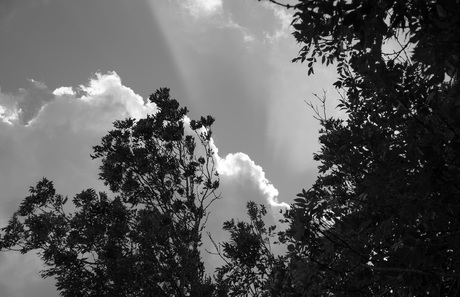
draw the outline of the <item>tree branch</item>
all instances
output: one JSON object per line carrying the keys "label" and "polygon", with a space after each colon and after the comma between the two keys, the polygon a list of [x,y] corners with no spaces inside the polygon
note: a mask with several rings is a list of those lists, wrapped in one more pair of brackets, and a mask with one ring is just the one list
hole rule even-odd
{"label": "tree branch", "polygon": [[460,278],[460,274],[451,273],[433,272],[429,272],[417,269],[406,268],[392,267],[380,267],[372,266],[368,264],[364,264],[362,263],[361,265],[371,270],[377,271],[388,272],[392,272],[409,273],[426,275],[431,276],[435,276],[453,278]]}
{"label": "tree branch", "polygon": [[[279,2],[275,0],[266,0],[269,2],[279,6],[283,7],[287,9],[298,9],[296,8],[300,5],[298,4],[294,5],[286,4]],[[258,0],[259,2],[262,0]]]}

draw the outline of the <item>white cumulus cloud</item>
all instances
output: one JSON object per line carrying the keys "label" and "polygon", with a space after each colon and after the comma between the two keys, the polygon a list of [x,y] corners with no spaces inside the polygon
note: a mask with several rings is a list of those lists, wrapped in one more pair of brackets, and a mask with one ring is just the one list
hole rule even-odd
{"label": "white cumulus cloud", "polygon": [[71,95],[75,95],[75,93],[72,87],[60,87],[56,89],[53,92],[54,95],[57,96]]}
{"label": "white cumulus cloud", "polygon": [[[9,168],[0,172],[0,225],[4,226],[27,193],[27,189],[45,176],[53,181],[58,192],[71,197],[85,189],[107,190],[97,178],[99,162],[91,160],[92,146],[100,143],[100,139],[111,129],[114,120],[130,117],[140,118],[156,112],[156,104],[148,103],[130,88],[124,85],[116,72],[97,73],[85,84],[75,88],[69,87],[61,87],[51,91],[45,84],[30,80],[31,84],[28,89],[20,90],[17,96],[0,93],[0,168]],[[222,199],[215,201],[211,210],[207,231],[213,233],[217,242],[226,239],[222,231],[222,221],[233,218],[246,219],[246,202],[251,200],[268,206],[275,210],[288,205],[277,201],[278,191],[268,180],[262,167],[256,164],[247,154],[241,153],[229,154],[224,157],[219,157],[217,148],[213,141],[212,146],[216,153],[215,157],[217,168],[220,173]],[[41,262],[32,254],[19,257],[26,260],[17,261],[12,258],[0,258],[0,288],[5,288],[6,292],[16,292],[18,296],[27,296],[25,283],[35,283],[40,286],[36,274]],[[34,100],[36,96],[40,97],[39,103],[31,106],[27,122],[18,120],[22,112],[18,106],[30,107],[28,100]],[[16,265],[25,261],[30,264],[32,273],[26,273],[22,265],[20,270]],[[203,255],[208,267],[216,259]],[[51,290],[52,282],[43,282],[43,290]],[[270,215],[267,219],[272,223],[277,219]],[[205,246],[211,249],[208,241]],[[10,271],[18,271],[14,275]]]}
{"label": "white cumulus cloud", "polygon": [[273,207],[280,207],[289,208],[288,204],[283,202],[279,202],[278,199],[279,192],[274,186],[266,177],[262,167],[258,165],[245,153],[238,152],[234,154],[229,154],[223,158],[218,157],[217,169],[220,175],[232,178],[233,177],[238,177],[245,178],[252,181],[255,184],[266,199],[267,204]]}
{"label": "white cumulus cloud", "polygon": [[7,124],[11,125],[19,119],[20,109],[17,103],[15,97],[10,94],[6,94],[1,92],[1,88],[0,90],[0,121]]}
{"label": "white cumulus cloud", "polygon": [[[27,88],[21,89],[15,94],[7,94],[0,92],[0,169],[0,189],[0,226],[5,226],[8,220],[17,209],[22,199],[28,195],[28,187],[34,185],[44,176],[53,181],[58,192],[71,197],[83,190],[89,188],[100,190],[106,190],[97,177],[99,163],[91,160],[92,146],[100,143],[100,139],[111,129],[113,120],[129,117],[142,117],[156,110],[154,104],[145,104],[141,97],[128,87],[123,85],[119,76],[115,72],[103,74],[97,74],[85,85],[80,87],[78,95],[69,87],[61,87],[51,92],[44,83],[30,80]],[[43,296],[58,296],[52,279],[44,280],[39,277],[38,272],[41,268],[41,262],[33,252],[26,255],[0,255],[0,295],[13,297],[38,295]],[[31,292],[32,286],[36,292]]]}
{"label": "white cumulus cloud", "polygon": [[0,118],[3,122],[8,124],[11,125],[16,121],[19,119],[19,111],[18,109],[14,107],[12,108],[4,107],[0,105]]}

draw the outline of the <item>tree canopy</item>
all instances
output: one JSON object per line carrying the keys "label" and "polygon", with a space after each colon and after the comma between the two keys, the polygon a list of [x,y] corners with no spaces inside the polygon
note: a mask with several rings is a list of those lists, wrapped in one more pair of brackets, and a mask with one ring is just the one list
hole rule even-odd
{"label": "tree canopy", "polygon": [[[460,41],[460,2],[456,0],[302,0],[291,6],[275,0],[268,1],[293,10],[294,37],[302,47],[295,61],[306,63],[311,76],[317,63],[336,68],[338,76],[335,86],[340,93],[339,106],[347,115],[341,118],[331,118],[325,113],[326,98],[320,98],[320,108],[314,108],[321,127],[319,140],[322,148],[313,156],[318,163],[319,176],[311,187],[299,193],[282,221],[288,224],[288,229],[275,233],[275,227],[264,224],[265,207],[251,202],[247,204],[249,222],[228,220],[222,228],[230,234],[229,242],[215,243],[216,253],[225,261],[212,278],[206,276],[200,255],[201,235],[207,219],[209,205],[219,197],[215,192],[220,185],[210,144],[212,116],[190,122],[191,132],[187,132],[184,118],[188,112],[169,96],[169,89],[160,89],[149,98],[160,111],[141,120],[129,119],[114,122],[114,127],[94,149],[93,158],[102,160],[100,177],[116,196],[88,189],[73,197],[74,212],[67,211],[67,198],[57,194],[51,181],[44,179],[33,187],[3,231],[0,248],[25,252],[38,250],[47,267],[42,276],[56,276],[58,288],[63,296],[458,296],[460,292],[460,105],[459,97]],[[278,256],[271,249],[275,241],[286,247],[287,253]]]}
{"label": "tree canopy", "polygon": [[[26,197],[6,227],[2,229],[1,248],[18,250],[22,253],[37,250],[48,268],[41,273],[45,277],[54,276],[57,281],[57,286],[62,296],[210,296],[213,290],[210,278],[205,275],[203,263],[200,256],[201,234],[207,219],[209,205],[219,197],[215,192],[219,185],[219,181],[210,144],[212,116],[190,121],[190,132],[185,128],[184,119],[188,109],[179,107],[179,103],[170,97],[168,89],[161,89],[150,96],[150,101],[156,104],[159,111],[140,120],[130,118],[114,122],[114,130],[110,131],[94,149],[93,158],[101,159],[100,177],[116,196],[111,198],[105,193],[97,193],[92,189],[84,190],[72,199],[75,212],[66,212],[67,197],[57,194],[51,181],[45,178],[30,189],[30,196]],[[200,154],[195,152],[198,141]]]}
{"label": "tree canopy", "polygon": [[288,245],[294,291],[302,296],[457,296],[460,291],[460,186],[460,109],[458,80],[460,43],[460,3],[456,1],[336,1],[307,0],[296,3],[293,23],[295,39],[302,45],[299,55],[294,61],[306,62],[311,75],[316,62],[336,66],[339,77],[335,85],[342,93],[339,106],[346,114],[346,118],[330,118],[320,110],[316,109],[322,128],[320,137],[321,149],[314,157],[319,163],[319,176],[311,188],[298,194],[293,209],[286,214],[290,227],[283,238]]}

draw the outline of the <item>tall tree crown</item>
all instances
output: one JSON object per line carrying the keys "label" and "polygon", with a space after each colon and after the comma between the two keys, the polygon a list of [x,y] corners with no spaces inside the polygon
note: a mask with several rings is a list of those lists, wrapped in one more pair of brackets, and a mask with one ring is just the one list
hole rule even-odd
{"label": "tall tree crown", "polygon": [[[112,199],[105,193],[97,193],[91,189],[83,191],[72,199],[75,212],[66,212],[67,198],[57,194],[51,181],[44,179],[30,189],[30,196],[26,197],[6,227],[2,228],[1,249],[18,250],[23,253],[33,250],[38,251],[47,268],[41,273],[45,277],[54,276],[62,296],[210,296],[214,290],[211,280],[205,276],[203,263],[200,256],[201,234],[207,219],[209,205],[218,198],[215,192],[219,185],[212,148],[210,144],[212,117],[202,118],[198,121],[190,121],[191,129],[186,128],[183,120],[188,111],[169,95],[169,89],[161,89],[150,96],[150,101],[156,104],[158,112],[143,119],[136,120],[131,118],[115,122],[114,127],[95,148],[92,157],[101,160],[100,177],[116,196]],[[199,143],[201,154],[194,152]]]}

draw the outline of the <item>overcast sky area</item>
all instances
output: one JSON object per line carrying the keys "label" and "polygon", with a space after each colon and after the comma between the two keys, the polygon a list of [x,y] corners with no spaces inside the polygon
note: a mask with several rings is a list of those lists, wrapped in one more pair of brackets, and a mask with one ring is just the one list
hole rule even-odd
{"label": "overcast sky area", "polygon": [[[1,0],[0,6],[0,225],[4,227],[30,188],[44,176],[53,181],[58,193],[71,197],[87,188],[108,191],[98,179],[98,163],[89,157],[92,149],[111,128],[114,120],[129,117],[142,117],[154,111],[154,106],[145,103],[149,95],[161,87],[169,87],[173,97],[190,110],[189,118],[211,115],[217,119],[213,128],[213,138],[218,154],[222,199],[214,203],[208,229],[218,241],[225,238],[221,231],[222,221],[232,218],[246,219],[245,203],[250,200],[267,205],[269,212],[268,222],[273,223],[279,210],[292,202],[298,192],[311,186],[317,174],[317,167],[311,156],[318,150],[318,123],[304,101],[314,101],[313,93],[322,94],[322,89],[327,90],[331,113],[338,95],[332,87],[335,76],[334,69],[316,69],[315,75],[308,77],[305,65],[290,63],[300,48],[290,33],[291,12],[256,0],[24,0]],[[53,279],[43,280],[37,274],[42,268],[39,258],[32,253],[25,255],[1,252],[0,257],[0,297],[58,297]],[[212,269],[218,262],[211,255],[202,255],[208,268]]]}

